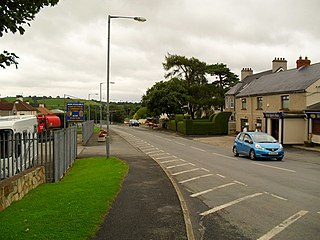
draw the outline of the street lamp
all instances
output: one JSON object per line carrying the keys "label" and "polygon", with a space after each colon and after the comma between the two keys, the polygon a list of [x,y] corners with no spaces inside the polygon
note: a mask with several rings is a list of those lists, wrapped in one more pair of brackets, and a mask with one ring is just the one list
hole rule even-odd
{"label": "street lamp", "polygon": [[106,84],[102,82],[101,81],[99,89],[100,91],[100,130],[102,127],[102,87],[101,89],[102,85],[102,84]]}
{"label": "street lamp", "polygon": [[107,42],[107,120],[106,118],[107,124],[106,144],[106,157],[109,158],[110,154],[110,146],[109,142],[110,138],[109,117],[110,113],[109,104],[109,86],[110,80],[109,82],[110,68],[110,22],[112,18],[119,18],[128,19],[132,19],[139,22],[144,22],[147,20],[146,19],[142,17],[138,17],[120,16],[108,15],[108,23]]}
{"label": "street lamp", "polygon": [[93,95],[98,95],[98,93],[89,93],[88,96],[88,101],[89,99],[88,105],[89,103],[88,108],[88,119],[90,122],[90,96]]}

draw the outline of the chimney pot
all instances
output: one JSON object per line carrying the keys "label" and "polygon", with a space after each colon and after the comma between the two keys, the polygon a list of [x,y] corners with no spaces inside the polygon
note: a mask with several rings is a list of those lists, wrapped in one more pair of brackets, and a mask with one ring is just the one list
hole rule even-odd
{"label": "chimney pot", "polygon": [[298,60],[296,62],[297,69],[298,69],[304,66],[308,66],[312,63],[311,62],[306,56],[305,59],[302,59],[301,55]]}

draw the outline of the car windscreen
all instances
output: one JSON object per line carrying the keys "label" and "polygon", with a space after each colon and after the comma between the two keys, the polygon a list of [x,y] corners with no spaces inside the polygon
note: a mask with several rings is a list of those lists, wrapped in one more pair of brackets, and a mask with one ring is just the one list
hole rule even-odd
{"label": "car windscreen", "polygon": [[277,142],[277,140],[271,136],[267,134],[253,134],[252,136],[255,142],[262,143],[273,143]]}

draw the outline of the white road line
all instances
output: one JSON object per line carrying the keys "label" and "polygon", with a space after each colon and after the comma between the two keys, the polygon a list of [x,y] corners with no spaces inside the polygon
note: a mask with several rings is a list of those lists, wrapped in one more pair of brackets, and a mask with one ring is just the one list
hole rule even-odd
{"label": "white road line", "polygon": [[307,211],[302,210],[300,211],[294,215],[290,217],[281,223],[277,226],[261,237],[257,240],[268,240],[272,238],[282,231],[287,227],[292,224],[303,216],[309,212]]}
{"label": "white road line", "polygon": [[197,197],[197,196],[205,194],[215,190],[223,188],[236,184],[237,183],[231,182],[233,183],[230,183],[222,185],[206,190],[196,193],[195,193],[189,196],[192,197]]}
{"label": "white road line", "polygon": [[219,174],[215,174],[218,176],[222,178],[226,178],[226,176]]}
{"label": "white road line", "polygon": [[175,141],[174,142],[176,143],[183,146],[186,146],[186,144]]}
{"label": "white road line", "polygon": [[191,172],[199,170],[201,168],[196,168],[188,170],[187,170],[175,173],[171,174],[174,176],[176,176],[182,174]]}
{"label": "white road line", "polygon": [[157,160],[171,158],[176,158],[178,157],[168,154],[170,156],[167,156],[155,158],[153,159]]}
{"label": "white road line", "polygon": [[320,214],[320,210],[319,212],[316,213]]}
{"label": "white road line", "polygon": [[194,147],[190,147],[196,150],[202,151],[203,152],[207,152],[205,150],[198,148]]}
{"label": "white road line", "polygon": [[191,165],[196,166],[194,164],[190,163],[182,163],[184,164],[180,164],[172,166],[167,167],[165,168],[169,169],[182,166]]}
{"label": "white road line", "polygon": [[159,154],[155,154],[149,155],[152,157],[158,156],[161,155],[171,155],[168,153],[157,153]]}
{"label": "white road line", "polygon": [[226,158],[232,159],[235,160],[236,158],[225,155],[220,154],[216,153],[211,153],[214,155],[220,156]]}
{"label": "white road line", "polygon": [[287,201],[289,199],[284,198],[274,194],[272,194],[268,192],[263,192],[266,194],[271,195],[271,196],[281,200]]}
{"label": "white road line", "polygon": [[203,175],[201,176],[195,177],[178,182],[181,183],[179,184],[186,183],[187,182],[196,180],[202,178],[211,176],[214,174],[205,174],[207,175]]}
{"label": "white road line", "polygon": [[153,151],[149,152],[145,152],[145,154],[149,154],[158,153],[162,153],[165,151],[161,150],[158,149],[158,150]]}
{"label": "white road line", "polygon": [[295,173],[296,171],[284,168],[277,167],[264,164],[252,162],[252,164],[256,164],[257,165],[271,168],[281,170]]}
{"label": "white road line", "polygon": [[248,185],[239,181],[234,180],[235,183],[245,186],[249,186]]}
{"label": "white road line", "polygon": [[154,136],[165,140],[171,142],[172,140],[162,137],[158,136],[159,135],[154,135]]}
{"label": "white road line", "polygon": [[150,148],[151,147],[147,148],[139,148],[143,151],[145,151],[156,150],[154,149],[158,150],[160,149],[152,147]]}
{"label": "white road line", "polygon": [[264,193],[254,193],[256,194],[249,195],[235,200],[225,204],[219,206],[211,209],[200,214],[201,216],[205,216],[209,214],[213,213],[225,208],[241,202],[261,195]]}
{"label": "white road line", "polygon": [[204,168],[200,168],[203,170],[207,172],[210,172],[210,170]]}
{"label": "white road line", "polygon": [[169,163],[179,161],[181,161],[181,159],[171,159],[173,160],[168,160],[160,162],[160,163],[164,164],[165,163]]}

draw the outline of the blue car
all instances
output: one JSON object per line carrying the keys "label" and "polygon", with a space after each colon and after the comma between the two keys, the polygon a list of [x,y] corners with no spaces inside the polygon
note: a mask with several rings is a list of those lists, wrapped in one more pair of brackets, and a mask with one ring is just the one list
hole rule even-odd
{"label": "blue car", "polygon": [[258,159],[276,159],[280,161],[284,158],[284,150],[282,145],[274,138],[270,135],[266,133],[260,132],[242,132],[237,135],[234,141],[233,148],[233,152],[234,156],[244,155],[249,157],[251,160]]}

